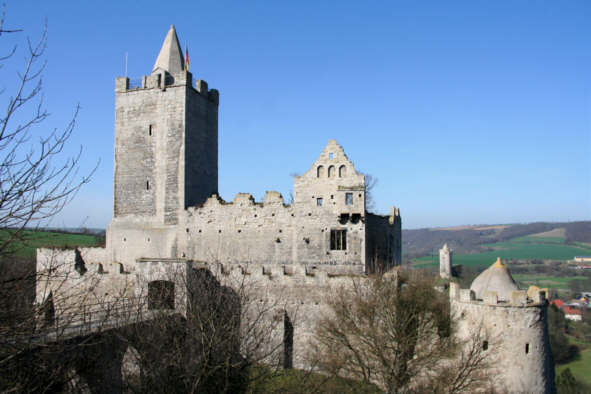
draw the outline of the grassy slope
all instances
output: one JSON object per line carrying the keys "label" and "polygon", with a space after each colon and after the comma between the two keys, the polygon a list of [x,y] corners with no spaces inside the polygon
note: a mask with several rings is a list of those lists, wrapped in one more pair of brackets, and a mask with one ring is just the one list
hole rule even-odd
{"label": "grassy slope", "polygon": [[[86,247],[99,246],[102,241],[102,237],[90,234],[79,234],[39,231],[26,231],[25,236],[26,242],[15,245],[15,254],[20,257],[34,257],[36,248],[43,247],[73,248],[77,246]],[[7,230],[0,230],[0,241],[6,239],[9,235]]]}
{"label": "grassy slope", "polygon": [[[321,374],[308,372],[296,369],[286,369],[261,382],[253,381],[246,390],[250,393],[279,393],[300,394],[312,392],[323,393],[332,393],[347,394],[345,393],[367,394],[382,393],[382,391],[372,384],[366,384],[362,382],[346,379],[325,376]],[[255,367],[251,376],[252,379],[266,369],[265,367]]]}
{"label": "grassy slope", "polygon": [[568,363],[556,366],[556,375],[559,375],[564,369],[569,368],[576,379],[591,385],[591,345],[587,343],[583,343],[571,339],[575,344],[579,345],[582,350],[579,357],[575,360]]}

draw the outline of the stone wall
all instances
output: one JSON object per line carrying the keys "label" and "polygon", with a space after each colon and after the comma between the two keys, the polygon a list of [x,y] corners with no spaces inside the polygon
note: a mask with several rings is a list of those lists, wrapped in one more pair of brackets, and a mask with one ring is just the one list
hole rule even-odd
{"label": "stone wall", "polygon": [[80,248],[75,250],[37,249],[37,263],[36,293],[35,302],[40,307],[50,300],[55,311],[55,317],[67,323],[69,318],[88,312],[104,311],[111,303],[133,297],[136,286],[135,275],[126,267],[118,263],[110,262],[105,249],[101,248]]}
{"label": "stone wall", "polygon": [[[38,271],[41,275],[37,283],[37,302],[40,307],[49,300],[54,308],[56,322],[71,323],[70,319],[78,313],[98,312],[118,301],[123,305],[131,305],[131,312],[149,309],[149,284],[155,281],[167,281],[174,285],[174,312],[186,316],[190,295],[194,302],[199,302],[205,295],[195,294],[199,270],[208,270],[222,285],[232,289],[240,299],[244,325],[259,324],[265,336],[265,345],[270,349],[267,362],[302,368],[309,366],[308,353],[318,320],[330,313],[328,302],[335,289],[342,286],[350,286],[356,280],[364,280],[364,275],[345,275],[331,274],[318,268],[293,264],[280,266],[272,264],[211,264],[183,259],[139,259],[132,270],[127,270],[121,264],[84,261],[84,271],[76,268],[77,252],[73,250],[61,251],[50,249],[39,249],[37,253]],[[286,342],[286,324],[291,331],[290,343]],[[80,249],[81,253],[87,256],[97,251]]]}
{"label": "stone wall", "polygon": [[218,193],[218,116],[219,94],[217,90],[209,90],[206,81],[198,80],[196,84],[196,89],[191,88],[191,83],[187,85],[186,96],[185,141],[183,154],[185,162],[184,180],[183,184],[185,197],[182,209],[204,203],[209,196]]}
{"label": "stone wall", "polygon": [[[180,227],[178,232],[179,246],[179,255],[187,258],[209,262],[267,264],[283,265],[288,264],[300,264],[319,267],[328,272],[364,272],[364,244],[365,238],[364,225],[361,219],[355,222],[340,220],[329,207],[295,203],[287,207],[278,192],[268,192],[263,203],[256,203],[250,194],[238,194],[231,203],[227,203],[215,196],[210,198],[201,208],[188,208],[184,229]],[[331,250],[331,233],[333,229],[346,230],[346,250]]]}
{"label": "stone wall", "polygon": [[399,220],[399,216],[385,216],[366,213],[365,221],[366,233],[366,264],[368,273],[379,272],[385,272],[393,266],[401,264],[400,255],[400,231],[398,223],[391,224],[392,221]]}

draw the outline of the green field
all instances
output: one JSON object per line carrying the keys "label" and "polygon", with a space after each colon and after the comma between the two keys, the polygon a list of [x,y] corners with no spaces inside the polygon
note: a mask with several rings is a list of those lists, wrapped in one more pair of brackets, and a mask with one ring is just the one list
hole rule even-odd
{"label": "green field", "polygon": [[560,374],[564,369],[569,368],[576,379],[581,381],[591,386],[591,346],[587,343],[580,342],[575,340],[571,340],[581,348],[580,356],[575,360],[568,363],[556,366],[556,375]]}
{"label": "green field", "polygon": [[[558,237],[543,237],[527,236],[512,239],[508,241],[481,245],[495,250],[480,253],[470,254],[454,254],[453,259],[454,264],[478,267],[486,267],[493,263],[498,256],[504,259],[520,259],[529,260],[533,259],[548,260],[569,260],[578,255],[591,255],[591,247],[586,244],[578,243],[574,245],[565,244],[565,239]],[[426,256],[413,260],[417,267],[421,267],[438,266],[439,260],[438,256]]]}
{"label": "green field", "polygon": [[[84,234],[64,233],[44,231],[28,231],[24,232],[24,242],[19,241],[14,243],[14,255],[21,257],[34,257],[36,248],[43,247],[73,248],[78,246],[83,247],[89,247],[102,245],[103,237],[98,236],[91,234]],[[7,239],[11,234],[11,230],[0,230],[0,243]]]}
{"label": "green field", "polygon": [[558,290],[568,290],[570,282],[577,279],[584,280],[588,278],[584,276],[571,276],[565,277],[549,276],[541,274],[512,274],[513,278],[520,283],[522,288],[526,288],[530,285],[535,285],[539,287],[546,288],[544,287],[552,288]]}

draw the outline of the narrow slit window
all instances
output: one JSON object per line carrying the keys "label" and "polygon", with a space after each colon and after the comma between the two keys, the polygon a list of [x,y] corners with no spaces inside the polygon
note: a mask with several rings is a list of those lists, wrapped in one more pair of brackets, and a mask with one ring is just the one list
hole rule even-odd
{"label": "narrow slit window", "polygon": [[482,349],[485,351],[488,349],[488,341],[483,341]]}
{"label": "narrow slit window", "polygon": [[528,354],[529,352],[529,343],[526,343],[525,346],[525,354]]}
{"label": "narrow slit window", "polygon": [[150,136],[152,136],[153,130],[153,126],[154,125],[150,124],[148,130],[149,137]]}
{"label": "narrow slit window", "polygon": [[284,312],[284,334],[283,343],[284,347],[283,364],[284,369],[289,369],[293,368],[293,343],[294,329],[293,324],[287,313],[288,312]]}
{"label": "narrow slit window", "polygon": [[146,190],[150,190],[150,182],[148,179],[146,182]]}

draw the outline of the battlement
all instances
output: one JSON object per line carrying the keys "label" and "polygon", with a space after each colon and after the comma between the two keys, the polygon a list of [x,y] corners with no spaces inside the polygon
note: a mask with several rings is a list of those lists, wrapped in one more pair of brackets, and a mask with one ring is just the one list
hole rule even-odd
{"label": "battlement", "polygon": [[459,284],[452,282],[450,284],[450,301],[455,302],[466,303],[489,306],[500,307],[538,307],[547,304],[547,294],[545,290],[537,288],[527,290],[516,290],[511,292],[510,301],[500,301],[496,292],[492,291],[485,291],[482,299],[477,299],[474,291],[470,289],[461,289]]}
{"label": "battlement", "polygon": [[194,207],[190,207],[187,209],[191,214],[203,208],[216,208],[220,206],[239,207],[249,207],[281,206],[285,208],[292,207],[289,205],[285,204],[283,197],[278,191],[267,191],[263,201],[258,203],[250,193],[237,193],[231,202],[226,201],[217,194],[215,194],[209,197],[202,206]]}
{"label": "battlement", "polygon": [[131,79],[127,77],[116,77],[115,92],[119,94],[147,90],[159,89],[163,91],[169,88],[183,86],[189,87],[195,92],[206,98],[211,102],[219,105],[219,92],[215,89],[209,89],[206,81],[199,79],[193,84],[192,73],[183,71],[173,75],[167,72],[161,72],[143,76],[139,79]]}
{"label": "battlement", "polygon": [[399,224],[401,223],[401,219],[400,212],[399,208],[395,207],[396,206],[391,206],[390,208],[390,212],[388,216],[388,221],[390,225]]}
{"label": "battlement", "polygon": [[107,256],[107,250],[104,248],[86,248],[68,249],[46,248],[38,248],[36,252],[37,272],[52,273],[62,274],[72,272],[78,272],[79,276],[87,274],[113,275],[128,274],[132,271],[131,267],[124,267],[120,262],[110,262]]}
{"label": "battlement", "polygon": [[250,280],[276,282],[283,284],[292,283],[302,285],[314,285],[332,282],[336,283],[341,281],[345,278],[366,278],[366,275],[358,272],[333,272],[325,270],[315,265],[306,265],[292,264],[278,265],[256,264],[230,264],[199,262],[192,262],[193,268],[200,269],[209,269],[215,276],[240,279],[246,276]]}

